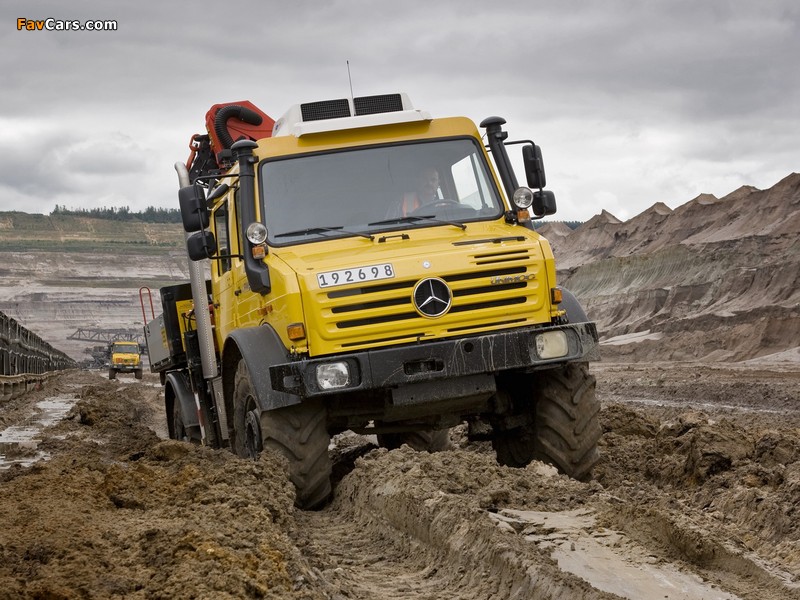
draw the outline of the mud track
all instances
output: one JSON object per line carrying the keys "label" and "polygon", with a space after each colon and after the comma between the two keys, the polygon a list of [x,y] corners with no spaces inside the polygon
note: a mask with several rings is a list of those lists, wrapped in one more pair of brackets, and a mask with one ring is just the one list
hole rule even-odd
{"label": "mud track", "polygon": [[[367,438],[345,434],[335,439],[335,498],[319,512],[296,511],[283,460],[265,453],[257,463],[240,460],[229,453],[167,441],[156,378],[108,380],[95,372],[74,372],[56,377],[44,388],[0,407],[0,447],[3,458],[0,482],[0,598],[305,598],[309,599],[664,598],[749,598],[766,600],[800,597],[800,370],[795,362],[782,365],[618,364],[593,364],[603,408],[602,458],[591,483],[572,482],[541,462],[519,470],[496,465],[489,443],[469,443],[459,427],[450,432],[455,449],[435,454],[379,449]],[[64,419],[53,426],[45,415],[55,397],[75,402]],[[8,432],[33,431],[25,443],[10,442]]]}

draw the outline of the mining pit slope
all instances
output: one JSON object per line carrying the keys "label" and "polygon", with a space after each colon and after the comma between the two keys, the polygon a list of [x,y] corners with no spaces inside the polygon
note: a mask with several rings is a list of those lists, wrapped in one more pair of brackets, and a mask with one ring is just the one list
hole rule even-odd
{"label": "mining pit slope", "polygon": [[[550,223],[538,230],[552,243],[561,285],[574,292],[601,331],[604,360],[743,360],[781,354],[796,360],[800,337],[800,174],[793,173],[765,191],[745,186],[720,199],[705,193],[672,210],[661,202],[625,222],[603,211],[573,231],[560,222]],[[180,224],[149,224],[64,216],[57,217],[0,212],[0,309],[79,362],[86,357],[92,343],[66,339],[80,328],[140,328],[151,316],[147,300],[143,316],[138,290],[144,286],[152,290],[157,313],[159,286],[188,280],[188,263],[184,250],[184,235]]]}
{"label": "mining pit slope", "polygon": [[145,302],[147,320],[160,313],[158,290],[162,285],[188,280],[188,260],[185,253],[184,234],[181,224],[158,224],[89,218],[68,215],[52,216],[14,212],[0,212],[0,310],[78,362],[86,360],[92,347],[103,342],[67,339],[81,329],[85,331],[111,329],[142,331],[143,319],[139,290],[143,287],[151,289],[155,310],[151,312],[149,301]]}
{"label": "mining pit slope", "polygon": [[578,296],[590,317],[598,323],[603,341],[603,359],[736,361],[778,355],[797,360],[800,343],[800,174],[793,173],[765,191],[745,186],[720,199],[705,193],[673,210],[659,202],[628,221],[621,221],[605,210],[573,231],[554,223],[539,230],[551,242],[559,271],[559,283]]}
{"label": "mining pit slope", "polygon": [[[575,292],[601,328],[603,361],[591,365],[601,406],[600,459],[589,482],[575,482],[536,460],[522,470],[497,465],[490,442],[468,441],[463,424],[450,430],[451,449],[433,454],[378,448],[373,439],[344,432],[333,439],[334,491],[330,505],[315,513],[295,510],[284,459],[265,451],[257,461],[241,460],[229,452],[168,440],[163,394],[155,374],[109,381],[101,370],[75,370],[57,374],[42,388],[0,404],[0,599],[245,598],[324,600],[523,600],[534,599],[800,600],[800,355],[798,351],[798,211],[800,176],[794,173],[767,191],[743,188],[719,200],[705,194],[672,211],[661,203],[625,223],[604,212],[573,232],[557,223],[547,225],[563,284]],[[187,276],[181,228],[127,228],[93,241],[101,223],[47,224],[49,217],[0,212],[3,268],[0,309],[63,350],[65,332],[94,323],[108,327],[142,319],[137,290]]]}

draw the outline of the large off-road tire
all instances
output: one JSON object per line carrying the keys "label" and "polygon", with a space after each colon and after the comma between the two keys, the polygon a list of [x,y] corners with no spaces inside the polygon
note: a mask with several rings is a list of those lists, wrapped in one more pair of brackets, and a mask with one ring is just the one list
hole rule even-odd
{"label": "large off-road tire", "polygon": [[136,380],[141,380],[143,376],[143,371],[142,369],[138,369],[134,372]]}
{"label": "large off-road tire", "polygon": [[199,425],[187,427],[184,424],[180,403],[177,398],[173,401],[172,418],[172,428],[174,439],[200,445],[202,441],[201,431]]}
{"label": "large off-road tire", "polygon": [[600,405],[595,394],[596,383],[594,376],[590,374],[586,363],[573,363],[560,368],[540,372],[535,381],[532,392],[534,413],[532,423],[523,427],[499,433],[493,440],[498,462],[507,466],[521,467],[536,459],[552,464],[561,472],[577,480],[585,481],[591,478],[591,472],[599,457],[597,446],[602,432],[599,422]]}
{"label": "large off-road tire", "polygon": [[289,460],[290,477],[296,488],[296,498],[295,503],[299,508],[308,509],[318,508],[325,504],[331,493],[331,484],[332,462],[329,455],[330,435],[327,429],[327,410],[319,399],[262,413],[261,422],[264,449],[283,454]]}
{"label": "large off-road tire", "polygon": [[259,412],[246,364],[242,359],[237,369],[234,387],[234,424],[233,449],[240,457],[255,458],[263,450],[279,453],[288,460],[290,478],[296,489],[295,505],[303,509],[314,509],[323,506],[331,494],[332,462],[328,453],[330,435],[327,429],[327,410],[321,401],[313,400],[290,406],[269,411]]}
{"label": "large off-road tire", "polygon": [[109,380],[114,380],[116,377],[116,370],[110,367],[108,376]]}
{"label": "large off-road tire", "polygon": [[240,457],[256,460],[262,450],[262,437],[260,425],[260,412],[245,361],[240,360],[235,377],[233,401],[234,408],[233,421],[233,430],[230,442],[233,452]]}
{"label": "large off-road tire", "polygon": [[378,434],[377,438],[380,446],[391,450],[399,448],[404,444],[406,444],[416,451],[438,452],[451,448],[449,433],[449,429],[441,430],[425,430],[397,433]]}

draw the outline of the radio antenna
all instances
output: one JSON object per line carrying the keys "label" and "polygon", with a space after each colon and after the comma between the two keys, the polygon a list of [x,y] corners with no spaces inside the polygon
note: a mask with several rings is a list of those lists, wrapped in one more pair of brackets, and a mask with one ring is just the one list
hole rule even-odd
{"label": "radio antenna", "polygon": [[351,100],[353,100],[354,96],[353,92],[352,81],[350,70],[349,60],[346,61],[347,67],[348,77],[350,89],[351,96]]}

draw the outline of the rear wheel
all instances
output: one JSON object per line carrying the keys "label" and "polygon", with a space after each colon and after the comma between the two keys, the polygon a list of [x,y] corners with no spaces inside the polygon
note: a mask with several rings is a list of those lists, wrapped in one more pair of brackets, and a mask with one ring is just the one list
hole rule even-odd
{"label": "rear wheel", "polygon": [[110,367],[108,376],[110,380],[114,380],[116,377],[116,370]]}
{"label": "rear wheel", "polygon": [[135,377],[136,379],[141,380],[143,376],[143,372],[141,369],[137,369],[136,371],[135,369]]}
{"label": "rear wheel", "polygon": [[441,430],[425,430],[397,433],[378,434],[377,437],[379,445],[388,449],[396,449],[406,444],[416,451],[439,452],[450,448],[449,429]]}
{"label": "rear wheel", "polygon": [[330,496],[332,463],[328,453],[330,435],[327,429],[327,411],[322,402],[313,400],[290,406],[261,412],[258,407],[245,362],[241,360],[237,369],[234,391],[234,450],[239,456],[255,459],[263,449],[276,452],[288,459],[290,478],[296,489],[296,504],[299,508],[312,509],[322,506]]}
{"label": "rear wheel", "polygon": [[180,403],[176,398],[173,403],[172,418],[174,437],[176,440],[188,442],[195,444],[199,444],[202,442],[201,433],[199,426],[185,427]]}
{"label": "rear wheel", "polygon": [[600,404],[595,395],[596,378],[588,372],[588,363],[573,363],[560,368],[544,371],[537,377],[532,391],[534,416],[530,423],[521,427],[497,433],[492,442],[496,452],[498,462],[508,466],[521,467],[536,459],[555,465],[560,472],[579,480],[591,479],[591,472],[599,457],[597,447],[601,434],[599,419]]}

